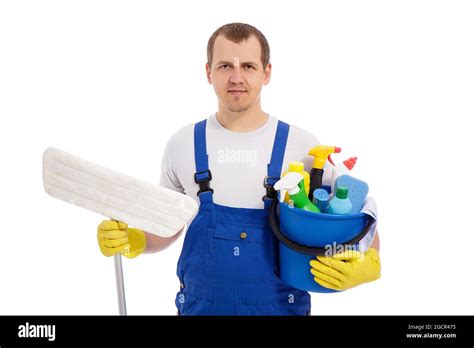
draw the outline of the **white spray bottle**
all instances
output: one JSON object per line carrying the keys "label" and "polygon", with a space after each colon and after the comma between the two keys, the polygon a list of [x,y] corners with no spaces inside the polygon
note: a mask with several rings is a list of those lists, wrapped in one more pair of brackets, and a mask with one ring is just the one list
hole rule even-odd
{"label": "white spray bottle", "polygon": [[332,176],[332,183],[331,188],[335,196],[334,186],[337,178],[343,175],[349,175],[351,171],[356,163],[357,159],[357,157],[352,157],[340,163],[339,163],[333,167]]}

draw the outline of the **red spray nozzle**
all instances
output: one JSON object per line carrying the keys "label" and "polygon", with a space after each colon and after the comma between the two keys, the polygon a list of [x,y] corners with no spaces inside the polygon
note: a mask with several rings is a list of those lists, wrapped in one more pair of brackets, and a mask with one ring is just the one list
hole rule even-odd
{"label": "red spray nozzle", "polygon": [[357,157],[352,157],[344,161],[343,162],[343,163],[346,167],[348,170],[352,170],[357,161]]}

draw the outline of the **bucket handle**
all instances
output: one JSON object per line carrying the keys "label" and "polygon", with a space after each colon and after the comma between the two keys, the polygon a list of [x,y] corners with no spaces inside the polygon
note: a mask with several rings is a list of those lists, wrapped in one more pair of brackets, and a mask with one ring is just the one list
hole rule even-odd
{"label": "bucket handle", "polygon": [[[278,199],[274,198],[271,203],[269,215],[269,222],[273,233],[277,239],[289,248],[303,254],[319,256],[317,255],[325,255],[326,251],[326,247],[312,246],[312,247],[300,244],[288,238],[280,229],[280,228],[277,216]],[[375,220],[371,215],[367,215],[369,221],[367,223],[365,227],[357,236],[352,239],[345,242],[339,244],[350,247],[354,244],[359,242],[370,230],[375,222]]]}

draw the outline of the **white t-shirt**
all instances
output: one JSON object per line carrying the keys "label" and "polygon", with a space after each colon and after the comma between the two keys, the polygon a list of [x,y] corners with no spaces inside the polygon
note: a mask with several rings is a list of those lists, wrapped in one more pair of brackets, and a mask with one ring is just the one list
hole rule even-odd
{"label": "white t-shirt", "polygon": [[[266,192],[262,182],[267,174],[267,165],[270,161],[278,122],[276,118],[270,115],[266,123],[256,130],[245,132],[233,132],[223,127],[218,121],[215,114],[207,118],[206,131],[206,142],[209,165],[212,176],[210,187],[214,190],[213,200],[216,204],[239,208],[253,208],[264,209],[262,198]],[[177,131],[169,140],[164,153],[162,161],[160,185],[185,194],[193,198],[199,203],[198,193],[199,185],[194,182],[194,174],[196,170],[194,152],[194,124],[190,124]],[[305,170],[309,172],[312,166],[313,157],[307,155],[309,149],[319,144],[317,138],[310,133],[291,124],[289,131],[282,168],[282,172],[287,170],[290,162],[299,161],[304,163]],[[327,183],[332,174],[330,165],[326,165],[323,179],[323,183]],[[371,236],[366,236],[361,242],[365,240]]]}

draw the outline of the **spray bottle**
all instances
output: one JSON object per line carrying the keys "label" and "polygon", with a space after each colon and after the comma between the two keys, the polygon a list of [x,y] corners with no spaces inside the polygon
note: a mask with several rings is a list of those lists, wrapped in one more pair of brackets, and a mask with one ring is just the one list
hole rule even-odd
{"label": "spray bottle", "polygon": [[335,153],[341,153],[341,147],[330,146],[318,145],[310,149],[307,155],[314,156],[313,167],[310,173],[310,187],[308,195],[309,200],[312,201],[313,197],[314,190],[322,187],[322,179],[324,171],[323,169],[324,165],[330,154]]}
{"label": "spray bottle", "polygon": [[288,191],[289,196],[293,203],[295,207],[308,211],[319,213],[320,211],[316,205],[309,201],[308,197],[304,189],[304,178],[301,173],[293,172],[289,172],[281,179],[275,183],[274,188],[276,190],[280,190],[280,202],[283,202],[286,192]]}
{"label": "spray bottle", "polygon": [[357,159],[357,157],[352,157],[334,166],[332,173],[332,190],[334,193],[334,187],[336,179],[342,175],[349,175],[351,171],[356,163]]}
{"label": "spray bottle", "polygon": [[[309,173],[304,170],[304,166],[303,162],[296,161],[294,162],[290,162],[288,171],[285,171],[282,176],[283,177],[286,175],[290,172],[296,172],[302,174],[304,179],[304,183],[305,193],[309,192],[309,181],[310,183]],[[288,203],[290,199],[288,193],[286,193],[285,198],[285,202]]]}

